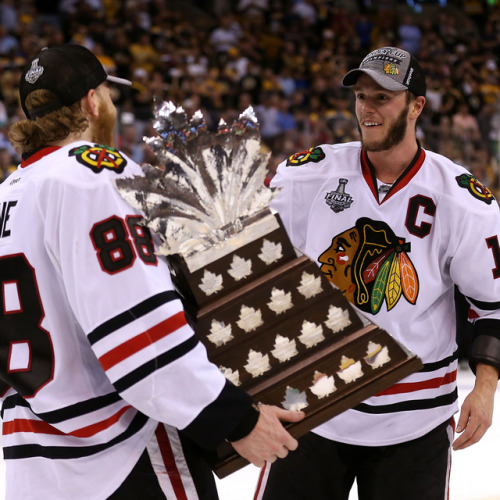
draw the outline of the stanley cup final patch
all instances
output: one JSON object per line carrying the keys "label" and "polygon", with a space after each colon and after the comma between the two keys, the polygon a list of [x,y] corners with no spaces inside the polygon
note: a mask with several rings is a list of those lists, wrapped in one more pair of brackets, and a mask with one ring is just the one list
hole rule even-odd
{"label": "stanley cup final patch", "polygon": [[37,80],[41,77],[44,71],[44,68],[38,64],[39,62],[39,58],[37,58],[33,60],[30,68],[27,72],[25,76],[25,80],[29,83],[31,84],[35,84]]}
{"label": "stanley cup final patch", "polygon": [[353,200],[352,196],[345,191],[345,186],[348,182],[348,180],[340,177],[339,182],[337,189],[326,194],[325,199],[326,204],[336,213],[338,213],[350,207],[354,200]]}
{"label": "stanley cup final patch", "polygon": [[124,168],[127,164],[127,160],[123,157],[119,151],[114,148],[107,146],[96,144],[94,146],[86,145],[71,149],[69,152],[69,156],[75,156],[78,162],[94,171],[95,173],[99,173],[104,169],[112,170],[118,173],[123,172]]}

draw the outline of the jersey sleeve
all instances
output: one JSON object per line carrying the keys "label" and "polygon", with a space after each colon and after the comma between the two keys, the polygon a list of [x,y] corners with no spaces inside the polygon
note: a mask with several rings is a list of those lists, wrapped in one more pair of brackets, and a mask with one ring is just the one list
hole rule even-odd
{"label": "jersey sleeve", "polygon": [[[470,305],[469,319],[474,323],[472,348],[470,355],[470,363],[473,370],[478,362],[490,364],[500,369],[500,248],[499,244],[500,226],[500,215],[497,204],[492,205],[481,210],[471,210],[462,217],[461,224],[454,227],[462,227],[462,232],[456,240],[457,244],[456,249],[450,263],[450,275]],[[457,238],[450,236],[451,241]]]}
{"label": "jersey sleeve", "polygon": [[104,172],[79,174],[79,169],[72,180],[47,179],[38,192],[40,209],[45,217],[45,245],[62,282],[75,317],[83,331],[82,342],[89,342],[104,371],[116,390],[131,405],[150,417],[187,431],[202,447],[213,447],[232,433],[245,421],[255,421],[250,396],[228,383],[217,367],[208,361],[205,349],[186,321],[181,301],[173,289],[166,261],[155,253],[151,233],[140,224],[141,216],[122,199],[114,185],[113,176]]}
{"label": "jersey sleeve", "polygon": [[307,236],[308,221],[311,203],[317,195],[317,189],[315,185],[310,183],[306,179],[299,175],[298,169],[307,167],[287,167],[287,161],[283,161],[278,167],[275,175],[271,181],[270,188],[277,188],[278,193],[269,206],[279,214],[279,215],[290,239],[295,247],[303,251],[305,247]]}

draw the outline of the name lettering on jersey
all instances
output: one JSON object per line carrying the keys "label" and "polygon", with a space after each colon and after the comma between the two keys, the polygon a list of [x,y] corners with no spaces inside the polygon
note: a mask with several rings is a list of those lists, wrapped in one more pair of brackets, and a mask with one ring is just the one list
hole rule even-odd
{"label": "name lettering on jersey", "polygon": [[104,169],[112,170],[118,173],[122,173],[128,161],[123,157],[119,151],[114,148],[108,146],[96,144],[95,146],[85,145],[69,150],[69,156],[75,156],[78,162],[89,168],[96,173],[100,172]]}
{"label": "name lettering on jersey", "polygon": [[7,225],[10,218],[11,213],[11,209],[17,205],[17,201],[7,201],[2,203],[0,214],[0,238],[2,238],[10,236],[11,232]]}
{"label": "name lettering on jersey", "polygon": [[491,204],[494,197],[490,190],[483,185],[477,178],[470,174],[464,174],[456,177],[457,182],[460,187],[467,189],[472,196],[481,201],[489,205]]}
{"label": "name lettering on jersey", "polygon": [[317,146],[304,151],[299,152],[294,154],[289,157],[286,163],[286,166],[299,166],[308,163],[312,162],[317,163],[325,158],[325,154],[321,148],[322,147]]}
{"label": "name lettering on jersey", "polygon": [[19,182],[20,182],[21,178],[15,178],[17,179],[13,179],[9,184],[9,185],[13,185]]}
{"label": "name lettering on jersey", "polygon": [[339,178],[339,184],[336,190],[331,192],[327,193],[325,197],[326,203],[336,214],[344,210],[349,208],[354,200],[353,200],[352,196],[345,191],[345,186],[349,181],[343,178]]}
{"label": "name lettering on jersey", "polygon": [[418,296],[419,288],[419,278],[409,255],[412,245],[402,237],[398,237],[385,222],[372,220],[368,218],[361,218],[356,221],[355,226],[333,237],[331,245],[318,258],[322,271],[329,280],[339,287],[347,299],[363,311],[377,315],[385,301],[388,311],[395,307],[402,296],[411,304],[415,304]]}

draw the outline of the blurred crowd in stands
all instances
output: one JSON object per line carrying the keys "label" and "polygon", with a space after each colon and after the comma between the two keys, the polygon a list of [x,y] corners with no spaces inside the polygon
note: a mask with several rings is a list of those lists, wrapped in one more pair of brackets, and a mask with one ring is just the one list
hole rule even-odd
{"label": "blurred crowd in stands", "polygon": [[140,163],[155,163],[156,159],[143,141],[143,136],[153,136],[153,102],[168,100],[183,106],[189,116],[198,109],[202,111],[210,129],[216,130],[221,119],[230,123],[251,104],[259,120],[263,144],[272,151],[269,167],[271,176],[277,163],[292,153],[320,144],[356,140],[358,136],[351,92],[340,85],[341,77],[375,47],[390,45],[403,47],[418,58],[428,76],[427,105],[419,123],[418,135],[423,146],[443,154],[466,167],[496,192],[500,191],[500,8],[495,0],[459,0],[448,2],[406,2],[386,0],[199,0],[2,0],[0,9],[0,182],[20,161],[6,139],[9,125],[23,117],[18,100],[17,86],[22,67],[41,47],[68,42],[83,44],[94,52],[108,72],[133,81],[132,89],[113,89],[118,112],[116,145]]}

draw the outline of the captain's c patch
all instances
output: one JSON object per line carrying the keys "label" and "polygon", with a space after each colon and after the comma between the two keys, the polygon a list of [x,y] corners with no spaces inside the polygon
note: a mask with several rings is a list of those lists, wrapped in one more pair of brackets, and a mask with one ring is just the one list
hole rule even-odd
{"label": "captain's c patch", "polygon": [[86,145],[71,149],[69,152],[69,156],[75,156],[76,160],[83,165],[88,167],[96,173],[98,173],[105,169],[113,170],[117,173],[123,172],[124,168],[127,164],[127,160],[123,157],[119,151],[112,147],[96,144],[94,146]]}
{"label": "captain's c patch", "polygon": [[476,178],[473,175],[464,173],[456,177],[457,182],[460,187],[467,189],[472,196],[481,201],[489,205],[491,204],[494,197],[490,190],[487,188]]}

